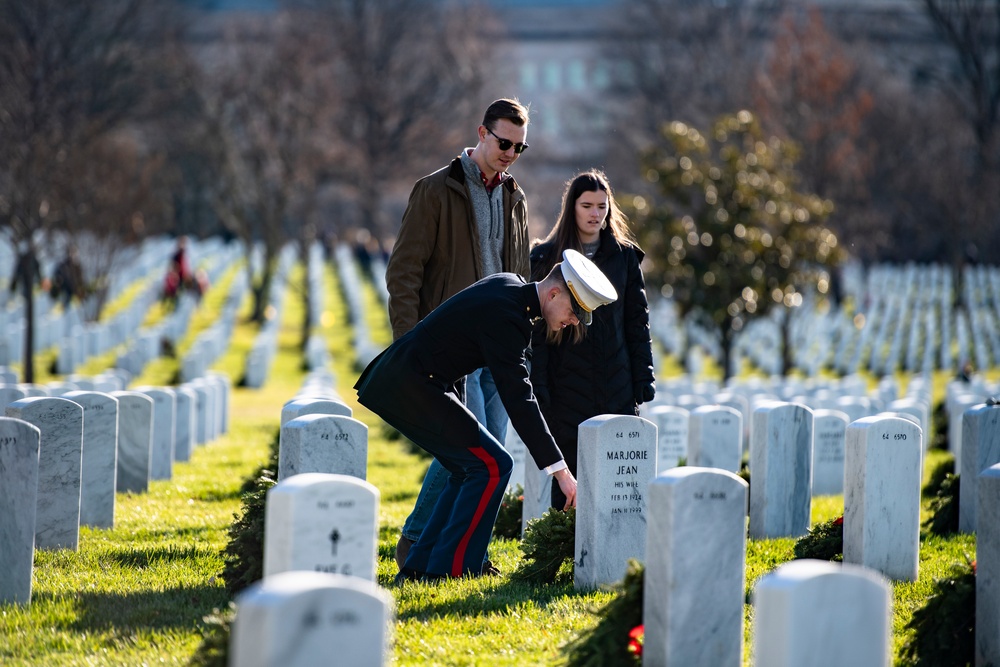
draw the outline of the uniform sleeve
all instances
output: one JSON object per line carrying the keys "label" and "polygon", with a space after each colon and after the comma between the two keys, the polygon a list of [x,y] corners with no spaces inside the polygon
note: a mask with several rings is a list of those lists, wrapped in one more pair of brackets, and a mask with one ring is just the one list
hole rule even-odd
{"label": "uniform sleeve", "polygon": [[419,320],[420,291],[424,281],[425,269],[433,251],[441,208],[441,203],[428,186],[425,179],[415,183],[402,219],[400,230],[386,268],[386,279],[389,296],[388,305],[389,316],[394,341],[415,327]]}
{"label": "uniform sleeve", "polygon": [[484,355],[497,387],[498,392],[514,428],[522,439],[539,469],[544,469],[562,460],[563,456],[546,423],[534,394],[528,371],[525,353],[530,333],[526,321],[523,326],[511,322],[490,328],[483,342]]}
{"label": "uniform sleeve", "polygon": [[649,309],[645,291],[644,280],[640,267],[640,255],[634,248],[627,248],[626,253],[627,279],[624,309],[626,343],[631,361],[633,388],[637,404],[652,399],[651,393],[655,386],[649,319]]}

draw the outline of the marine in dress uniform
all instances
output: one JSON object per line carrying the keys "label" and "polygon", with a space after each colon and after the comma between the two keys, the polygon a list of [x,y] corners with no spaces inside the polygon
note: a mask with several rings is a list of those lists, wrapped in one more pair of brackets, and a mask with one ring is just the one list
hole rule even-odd
{"label": "marine in dress uniform", "polygon": [[541,283],[527,283],[517,274],[502,273],[491,275],[454,295],[389,347],[366,367],[355,386],[360,402],[440,461],[453,475],[434,508],[426,529],[410,549],[400,576],[413,579],[480,575],[497,513],[513,467],[513,459],[464,405],[455,384],[477,368],[488,367],[494,376],[500,396],[514,426],[538,467],[555,476],[570,505],[575,504],[576,483],[539,409],[531,387],[525,353],[529,345],[533,322],[542,317],[552,330],[589,320],[594,309],[618,298],[613,286],[594,264],[579,253],[567,249],[563,259]]}

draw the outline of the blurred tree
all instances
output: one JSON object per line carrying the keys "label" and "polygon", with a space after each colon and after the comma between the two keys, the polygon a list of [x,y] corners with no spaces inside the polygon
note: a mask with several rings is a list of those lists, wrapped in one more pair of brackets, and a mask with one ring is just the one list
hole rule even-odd
{"label": "blurred tree", "polygon": [[756,70],[767,54],[775,21],[787,4],[787,0],[734,0],[726,2],[704,2],[700,0],[634,0],[622,4],[619,24],[608,27],[617,31],[618,38],[609,41],[603,55],[608,64],[609,94],[617,103],[609,106],[606,96],[592,96],[593,113],[610,114],[615,140],[609,144],[607,163],[623,191],[644,192],[641,177],[632,181],[636,152],[656,141],[662,124],[670,119],[683,118],[694,125],[706,126],[719,116],[734,109],[752,108],[752,88]]}
{"label": "blurred tree", "polygon": [[828,222],[841,233],[841,239],[862,237],[868,245],[880,237],[876,230],[887,228],[886,219],[874,213],[869,183],[873,168],[872,154],[875,145],[865,133],[867,119],[874,109],[875,99],[864,78],[864,72],[837,37],[827,30],[820,9],[787,10],[777,25],[772,51],[758,72],[754,93],[754,107],[765,131],[790,139],[802,148],[796,167],[803,187],[823,198],[837,201],[837,208]]}
{"label": "blurred tree", "polygon": [[[86,202],[75,201],[71,195],[81,190],[73,184],[93,166],[82,156],[95,155],[106,138],[149,110],[149,84],[157,78],[149,73],[160,62],[158,45],[171,22],[168,18],[173,3],[150,0],[97,0],[80,4],[58,0],[0,0],[0,153],[5,156],[0,168],[0,229],[14,244],[25,245],[33,257],[46,251],[53,230],[72,231],[71,223],[86,224],[88,229],[101,229],[105,221],[86,214]],[[27,326],[23,373],[26,382],[33,382],[34,298],[26,299]]]}
{"label": "blurred tree", "polygon": [[58,199],[65,204],[57,233],[68,243],[78,246],[88,296],[83,310],[89,320],[98,320],[107,300],[110,274],[134,256],[135,245],[152,229],[164,229],[171,217],[169,184],[163,180],[164,155],[148,151],[142,144],[142,138],[132,131],[122,131],[109,134],[86,146],[81,146],[67,157],[67,173],[72,177],[57,187]]}
{"label": "blurred tree", "polygon": [[960,106],[976,137],[978,169],[997,169],[999,157],[995,148],[1000,120],[1000,3],[996,0],[917,0],[924,8],[927,16],[938,33],[957,60],[957,68],[950,68],[939,77],[940,84],[953,93],[953,98]]}
{"label": "blurred tree", "polygon": [[[215,167],[215,180],[207,195],[221,223],[245,244],[248,276],[254,298],[252,321],[264,322],[277,259],[283,247],[308,229],[315,212],[317,183],[330,157],[330,140],[326,118],[340,96],[331,73],[325,37],[310,20],[283,11],[276,16],[254,17],[229,23],[224,41],[210,58],[202,58],[204,67],[198,87],[205,115],[199,138],[205,155]],[[250,258],[258,242],[264,254],[258,275]]]}
{"label": "blurred tree", "polygon": [[[724,373],[730,373],[730,352],[734,337],[752,318],[764,316],[774,307],[794,308],[802,304],[804,293],[812,289],[823,295],[830,287],[830,270],[843,259],[836,236],[823,224],[832,210],[832,202],[797,189],[797,148],[790,142],[764,135],[756,119],[747,110],[718,119],[706,135],[680,122],[667,123],[661,130],[662,143],[645,152],[642,159],[644,173],[663,198],[652,206],[639,199],[630,214],[637,223],[639,238],[652,265],[646,271],[647,283],[678,304],[682,317],[690,314],[721,333]],[[786,330],[783,371],[790,371]]]}
{"label": "blurred tree", "polygon": [[499,34],[498,24],[487,11],[475,3],[445,3],[428,0],[292,0],[291,5],[312,9],[332,49],[332,79],[341,100],[332,110],[326,125],[334,138],[335,159],[330,163],[331,175],[359,215],[343,227],[365,227],[378,237],[398,230],[399,218],[389,217],[386,202],[397,188],[404,197],[415,180],[460,151],[469,135],[468,118],[476,118],[496,95],[484,101],[483,95],[494,58],[491,42],[482,36]]}
{"label": "blurred tree", "polygon": [[928,71],[937,74],[931,78],[939,84],[952,102],[956,104],[974,137],[973,160],[963,169],[968,185],[955,193],[948,221],[953,230],[947,249],[957,277],[961,278],[961,267],[968,261],[977,261],[971,252],[981,243],[992,246],[1000,227],[997,209],[1000,204],[1000,81],[1000,0],[917,0],[939,36],[955,58],[953,64],[938,57]]}

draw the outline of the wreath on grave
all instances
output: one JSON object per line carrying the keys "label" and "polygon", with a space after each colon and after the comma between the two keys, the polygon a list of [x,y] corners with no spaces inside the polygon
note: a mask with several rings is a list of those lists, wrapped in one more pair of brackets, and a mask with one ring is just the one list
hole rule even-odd
{"label": "wreath on grave", "polygon": [[229,541],[221,553],[224,563],[224,568],[221,576],[230,595],[234,596],[242,590],[263,577],[264,529],[267,491],[276,484],[278,461],[279,433],[276,433],[271,443],[268,461],[251,476],[246,479],[241,488],[241,513],[234,516],[235,520],[228,530]]}
{"label": "wreath on grave", "polygon": [[960,476],[948,473],[945,477],[928,507],[930,517],[922,524],[929,534],[944,536],[957,533],[959,529],[959,510]]}
{"label": "wreath on grave", "polygon": [[912,634],[901,649],[899,667],[963,667],[974,664],[975,642],[975,624],[976,562],[967,560],[966,564],[954,566],[951,576],[935,581],[932,593],[923,607],[915,611],[906,627]]}
{"label": "wreath on grave", "polygon": [[954,458],[948,457],[941,461],[933,470],[929,476],[928,482],[921,491],[924,498],[933,498],[939,494],[944,483],[948,476],[955,474],[955,463]]}
{"label": "wreath on grave", "polygon": [[227,667],[232,622],[235,618],[236,610],[235,603],[231,602],[225,610],[215,608],[211,614],[203,617],[204,626],[202,642],[189,661],[187,667]]}
{"label": "wreath on grave", "polygon": [[495,538],[520,539],[521,535],[522,516],[524,496],[522,486],[517,485],[506,493],[502,500],[493,532]]}
{"label": "wreath on grave", "polygon": [[592,612],[601,619],[592,630],[582,634],[564,646],[562,650],[567,659],[566,667],[603,667],[609,665],[639,665],[641,661],[644,633],[642,614],[643,606],[644,566],[635,560],[630,558],[624,580],[619,586],[621,593],[601,608]]}
{"label": "wreath on grave", "polygon": [[524,555],[520,565],[511,575],[511,580],[540,584],[554,583],[567,561],[571,564],[575,555],[575,507],[564,511],[548,510],[542,517],[528,521],[520,547]]}
{"label": "wreath on grave", "polygon": [[829,521],[817,524],[804,536],[797,541],[794,547],[794,559],[812,559],[836,561],[843,561],[843,515]]}

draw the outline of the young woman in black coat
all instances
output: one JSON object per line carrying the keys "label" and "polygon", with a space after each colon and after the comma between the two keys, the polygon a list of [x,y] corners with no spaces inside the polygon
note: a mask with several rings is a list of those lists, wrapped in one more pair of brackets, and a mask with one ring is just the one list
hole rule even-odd
{"label": "young woman in black coat", "polygon": [[[564,194],[560,218],[545,240],[534,246],[530,254],[532,281],[544,277],[566,249],[577,250],[592,260],[609,279],[619,295],[618,301],[594,311],[592,324],[588,327],[582,324],[554,333],[538,328],[532,335],[531,383],[545,418],[574,476],[577,472],[578,425],[587,419],[604,414],[638,415],[638,405],[653,399],[655,391],[647,299],[640,265],[643,255],[628,228],[625,216],[616,205],[612,190],[603,172],[590,170],[577,175],[568,183]],[[553,484],[552,507],[565,507],[565,498]]]}

